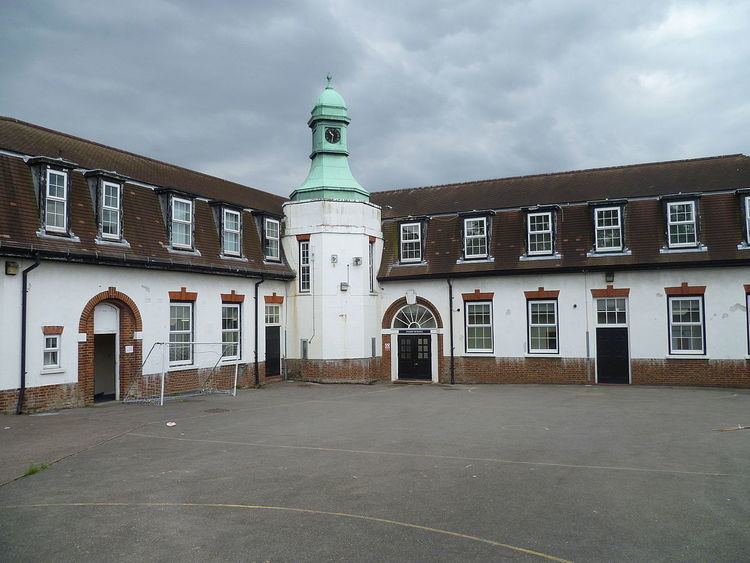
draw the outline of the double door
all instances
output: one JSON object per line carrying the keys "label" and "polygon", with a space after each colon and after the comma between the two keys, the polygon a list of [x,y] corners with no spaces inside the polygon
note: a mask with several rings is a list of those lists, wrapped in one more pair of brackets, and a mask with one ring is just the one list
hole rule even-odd
{"label": "double door", "polygon": [[431,361],[431,334],[400,334],[398,337],[398,379],[420,379],[431,380],[432,376]]}

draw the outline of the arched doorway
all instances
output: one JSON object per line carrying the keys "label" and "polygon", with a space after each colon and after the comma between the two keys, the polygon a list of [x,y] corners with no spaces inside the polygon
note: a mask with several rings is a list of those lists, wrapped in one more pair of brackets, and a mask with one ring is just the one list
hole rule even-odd
{"label": "arched doorway", "polygon": [[417,380],[437,382],[439,378],[440,356],[442,352],[442,322],[436,308],[428,300],[418,297],[411,303],[407,303],[405,298],[398,300],[389,307],[383,319],[384,344],[390,351],[391,380]]}
{"label": "arched doorway", "polygon": [[132,380],[139,375],[142,359],[142,320],[139,310],[131,298],[114,287],[91,298],[83,309],[79,324],[78,373],[78,392],[82,402],[88,405],[99,399],[120,399]]}

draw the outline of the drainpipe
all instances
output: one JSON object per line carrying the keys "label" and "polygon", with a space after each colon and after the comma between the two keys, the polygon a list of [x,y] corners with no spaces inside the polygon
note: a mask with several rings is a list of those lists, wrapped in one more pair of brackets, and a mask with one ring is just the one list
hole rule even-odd
{"label": "drainpipe", "polygon": [[28,274],[33,270],[39,266],[41,261],[38,255],[34,256],[34,264],[23,270],[22,275],[22,294],[21,327],[21,353],[20,380],[20,385],[16,410],[16,414],[21,414],[26,385],[26,348],[27,326],[27,297],[28,291],[27,282]]}
{"label": "drainpipe", "polygon": [[449,291],[449,327],[450,359],[450,381],[451,385],[455,384],[454,340],[453,315],[453,290],[452,281],[449,277],[447,280]]}
{"label": "drainpipe", "polygon": [[258,349],[259,339],[258,335],[259,325],[259,307],[258,303],[259,293],[259,285],[263,283],[266,279],[262,278],[255,284],[254,301],[255,299],[255,319],[254,342],[254,381],[255,387],[259,387],[259,372]]}

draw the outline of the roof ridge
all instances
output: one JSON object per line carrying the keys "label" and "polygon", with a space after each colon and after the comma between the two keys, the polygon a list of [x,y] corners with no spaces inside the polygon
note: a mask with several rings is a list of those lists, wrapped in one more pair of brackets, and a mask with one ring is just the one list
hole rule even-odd
{"label": "roof ridge", "polygon": [[0,121],[6,121],[13,122],[58,135],[81,142],[117,152],[123,154],[142,159],[158,164],[223,182],[230,183],[242,188],[258,191],[277,198],[283,201],[287,201],[287,198],[267,191],[242,184],[192,169],[179,165],[167,162],[95,141],[32,123],[12,117],[0,115]]}
{"label": "roof ridge", "polygon": [[460,182],[448,183],[414,187],[408,188],[400,188],[370,192],[372,194],[384,194],[396,192],[411,191],[476,184],[488,182],[559,176],[582,173],[588,173],[659,165],[701,161],[738,157],[742,157],[749,158],[743,153],[736,153],[734,154],[718,155],[712,156],[640,163],[602,167],[569,170],[565,171],[542,173],[483,179]]}

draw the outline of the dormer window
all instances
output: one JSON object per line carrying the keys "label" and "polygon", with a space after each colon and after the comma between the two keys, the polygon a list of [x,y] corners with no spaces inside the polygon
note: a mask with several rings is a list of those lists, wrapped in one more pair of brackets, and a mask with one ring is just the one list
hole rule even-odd
{"label": "dormer window", "polygon": [[101,221],[101,234],[102,238],[112,240],[120,240],[121,236],[121,185],[103,180],[101,191],[101,209],[100,213]]}
{"label": "dormer window", "polygon": [[622,207],[618,206],[614,207],[598,207],[594,209],[595,245],[596,252],[608,252],[623,251]]}
{"label": "dormer window", "polygon": [[241,256],[241,216],[240,212],[232,209],[222,208],[222,248],[223,254],[231,256]]}
{"label": "dormer window", "polygon": [[280,261],[280,222],[276,219],[266,217],[264,220],[264,237],[265,259],[273,261]]}
{"label": "dormer window", "polygon": [[554,252],[554,241],[553,216],[551,211],[527,213],[527,252],[529,256],[540,255],[552,255]]}
{"label": "dormer window", "polygon": [[68,175],[66,172],[55,170],[48,168],[46,172],[46,186],[44,206],[44,222],[46,231],[56,233],[68,233],[68,228],[67,204],[68,200]]}
{"label": "dormer window", "polygon": [[696,203],[693,199],[688,201],[675,201],[667,202],[667,228],[668,244],[669,248],[694,247],[698,246]]}
{"label": "dormer window", "polygon": [[171,226],[170,230],[171,236],[171,247],[179,249],[192,249],[193,245],[193,204],[192,200],[172,196],[171,201]]}
{"label": "dormer window", "polygon": [[469,259],[486,258],[488,254],[487,225],[487,221],[486,217],[475,217],[473,218],[465,218],[463,223],[464,229],[464,258]]}
{"label": "dormer window", "polygon": [[421,262],[422,258],[422,248],[421,223],[418,222],[414,223],[405,223],[400,225],[400,261],[405,263],[416,262]]}
{"label": "dormer window", "polygon": [[750,196],[745,196],[743,199],[744,214],[745,224],[745,240],[747,245],[750,245]]}

